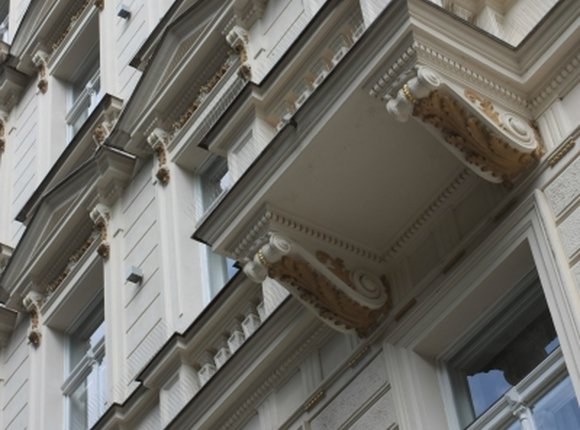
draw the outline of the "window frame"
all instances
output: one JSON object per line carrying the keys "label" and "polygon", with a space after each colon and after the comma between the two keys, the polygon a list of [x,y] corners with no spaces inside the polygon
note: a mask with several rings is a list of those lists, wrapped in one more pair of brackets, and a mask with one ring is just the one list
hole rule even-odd
{"label": "window frame", "polygon": [[[519,395],[522,401],[529,405],[547,393],[568,375],[561,348],[557,347],[528,374],[521,381],[501,395],[480,415],[467,425],[461,424],[459,400],[467,404],[471,401],[467,395],[464,399],[458,398],[456,379],[458,375],[452,369],[450,363],[457,358],[458,352],[468,346],[472,350],[485,343],[488,336],[485,331],[490,330],[489,325],[493,320],[494,324],[508,324],[520,315],[533,303],[534,298],[532,293],[525,296],[522,300],[532,303],[525,303],[515,302],[522,294],[534,284],[538,283],[539,293],[545,301],[544,288],[536,271],[535,269],[524,276],[518,284],[510,287],[500,299],[502,303],[509,302],[498,312],[489,311],[471,326],[438,361],[437,366],[448,419],[451,421],[453,428],[469,430],[483,430],[491,428],[506,429],[519,419],[514,414],[508,398],[513,395]],[[515,316],[506,314],[516,307]],[[466,387],[466,394],[470,391]]]}

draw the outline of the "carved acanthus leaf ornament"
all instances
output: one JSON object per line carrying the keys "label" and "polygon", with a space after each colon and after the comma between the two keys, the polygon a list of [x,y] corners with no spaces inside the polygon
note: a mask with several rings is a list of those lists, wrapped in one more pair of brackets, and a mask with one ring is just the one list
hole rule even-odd
{"label": "carved acanthus leaf ornament", "polygon": [[412,115],[422,121],[435,136],[444,143],[451,152],[480,176],[491,182],[509,184],[542,155],[542,146],[537,131],[525,120],[510,112],[500,110],[489,100],[472,90],[467,88],[462,95],[450,86],[444,86],[436,73],[426,68],[418,68],[417,76],[410,79],[387,104],[387,110],[399,120],[405,121]]}
{"label": "carved acanthus leaf ornament", "polygon": [[290,291],[292,295],[316,313],[318,317],[335,329],[343,331],[355,331],[362,336],[368,335],[388,312],[390,305],[386,287],[377,276],[362,270],[349,270],[341,259],[333,257],[325,252],[319,251],[312,254],[293,242],[276,234],[271,234],[269,242],[258,251],[253,260],[245,265],[244,272],[256,282],[261,282],[267,277],[274,279]]}

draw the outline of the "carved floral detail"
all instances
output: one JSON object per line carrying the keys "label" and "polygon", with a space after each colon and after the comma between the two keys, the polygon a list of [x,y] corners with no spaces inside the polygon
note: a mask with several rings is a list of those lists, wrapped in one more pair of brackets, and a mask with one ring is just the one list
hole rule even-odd
{"label": "carved floral detail", "polygon": [[172,126],[174,131],[181,129],[185,124],[198,109],[205,100],[206,100],[207,96],[224,76],[231,66],[231,61],[229,57],[211,78],[205,84],[200,87],[196,96],[192,102],[187,108],[173,124]]}
{"label": "carved floral detail", "polygon": [[61,44],[72,30],[74,27],[77,21],[83,13],[91,4],[91,3],[100,10],[103,9],[98,7],[100,3],[104,8],[104,1],[94,0],[87,0],[80,7],[72,16],[70,16],[68,24],[66,28],[51,46],[52,52],[56,51]]}
{"label": "carved floral detail", "polygon": [[100,243],[97,248],[97,252],[103,259],[108,260],[110,253],[110,246],[108,242],[108,236],[107,231],[108,223],[110,219],[110,212],[109,208],[99,202],[91,212],[90,216],[95,226],[96,231],[99,233],[99,237]]}
{"label": "carved floral detail", "polygon": [[226,38],[229,45],[235,50],[240,62],[238,73],[241,78],[245,80],[251,80],[251,67],[248,62],[247,46],[249,41],[248,33],[241,27],[236,25],[228,34]]}
{"label": "carved floral detail", "polygon": [[340,258],[336,258],[323,251],[318,251],[313,255],[295,243],[276,233],[270,233],[268,242],[259,249],[252,260],[245,264],[244,271],[254,281],[261,282],[268,277],[275,279],[308,307],[315,311],[320,318],[334,328],[342,330],[353,330],[362,336],[368,335],[390,308],[390,303],[386,285],[377,277],[370,273],[362,270],[349,270]]}
{"label": "carved floral detail", "polygon": [[280,261],[272,265],[268,271],[269,277],[277,280],[283,284],[291,286],[297,293],[302,300],[314,307],[322,318],[346,329],[353,329],[361,336],[366,336],[375,328],[380,317],[386,314],[388,310],[388,305],[378,309],[371,309],[355,301],[342,292],[332,281],[315,269],[302,258],[295,256],[284,256]]}
{"label": "carved floral detail", "polygon": [[5,148],[6,141],[5,134],[6,123],[6,119],[5,115],[0,114],[0,152],[4,152]]}
{"label": "carved floral detail", "polygon": [[42,335],[40,329],[41,325],[40,320],[40,308],[44,301],[44,297],[39,293],[35,291],[30,291],[23,300],[23,304],[25,308],[29,313],[31,325],[28,334],[29,343],[36,349],[40,344]]}
{"label": "carved floral detail", "polygon": [[148,137],[148,142],[156,155],[158,160],[158,167],[155,176],[163,186],[168,184],[170,177],[170,171],[168,163],[167,151],[166,147],[169,142],[169,134],[160,128],[156,128]]}
{"label": "carved floral detail", "polygon": [[37,87],[42,94],[45,94],[48,88],[48,81],[47,79],[48,75],[47,68],[48,54],[43,51],[37,51],[33,57],[33,62],[38,70],[38,80]]}
{"label": "carved floral detail", "polygon": [[62,271],[54,280],[50,282],[45,292],[49,295],[55,292],[60,286],[71,272],[78,262],[94,242],[96,240],[97,234],[91,233],[88,237],[78,249],[69,257],[68,262],[66,266]]}
{"label": "carved floral detail", "polygon": [[[430,95],[417,101],[412,114],[440,131],[444,140],[455,149],[460,152],[467,163],[476,167],[482,172],[500,181],[508,184],[534,161],[541,156],[541,146],[529,153],[522,152],[513,147],[501,136],[473,115],[455,98],[434,90]],[[485,101],[481,102],[476,99],[484,113],[494,122],[498,121],[497,125],[503,125],[492,106]],[[520,123],[515,127],[520,128]]]}

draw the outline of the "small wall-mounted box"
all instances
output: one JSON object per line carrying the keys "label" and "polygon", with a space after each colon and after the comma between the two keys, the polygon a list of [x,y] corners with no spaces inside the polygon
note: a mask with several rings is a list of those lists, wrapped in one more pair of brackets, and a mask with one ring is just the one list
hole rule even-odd
{"label": "small wall-mounted box", "polygon": [[130,10],[129,9],[126,5],[122,4],[118,6],[117,12],[117,16],[123,19],[127,20],[130,18],[131,14]]}
{"label": "small wall-mounted box", "polygon": [[137,267],[133,266],[130,266],[127,270],[126,277],[126,281],[135,284],[139,284],[142,282],[143,278],[143,273],[141,269]]}

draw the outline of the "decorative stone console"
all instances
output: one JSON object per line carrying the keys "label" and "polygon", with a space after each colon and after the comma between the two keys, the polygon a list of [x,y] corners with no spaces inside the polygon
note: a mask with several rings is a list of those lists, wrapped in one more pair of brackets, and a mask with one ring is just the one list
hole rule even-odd
{"label": "decorative stone console", "polygon": [[518,115],[500,107],[470,88],[447,82],[437,73],[430,68],[419,66],[413,69],[410,77],[387,97],[386,110],[399,121],[406,121],[412,116],[418,120],[463,163],[484,179],[496,183],[510,184],[537,159],[542,155],[542,146],[538,133],[532,125]]}
{"label": "decorative stone console", "polygon": [[364,270],[348,269],[342,259],[336,258],[321,250],[310,252],[297,243],[279,234],[270,232],[267,243],[260,247],[251,260],[244,267],[245,273],[256,282],[262,282],[268,277],[274,279],[290,291],[292,295],[315,313],[322,320],[334,328],[343,331],[355,331],[362,336],[368,335],[389,309],[390,302],[386,287],[378,276]]}

